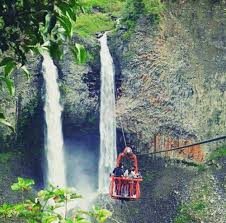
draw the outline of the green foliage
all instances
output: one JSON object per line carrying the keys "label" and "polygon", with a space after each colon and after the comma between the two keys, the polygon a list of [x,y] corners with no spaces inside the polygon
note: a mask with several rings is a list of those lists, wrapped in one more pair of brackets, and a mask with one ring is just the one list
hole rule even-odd
{"label": "green foliage", "polygon": [[206,169],[206,165],[204,164],[199,164],[195,167],[197,167],[198,171],[205,171]]}
{"label": "green foliage", "polygon": [[11,152],[3,152],[5,153],[0,153],[0,162],[3,163],[7,163],[14,155],[15,157],[15,153]]}
{"label": "green foliage", "polygon": [[153,16],[155,15],[159,17],[162,12],[164,9],[164,4],[160,1],[162,0],[127,0],[126,3],[124,11],[125,18],[129,19],[136,20],[142,16]]}
{"label": "green foliage", "polygon": [[85,214],[91,217],[95,220],[97,220],[98,223],[104,223],[108,218],[112,216],[112,213],[109,211],[105,209],[101,209],[97,207],[93,207],[92,211],[87,212],[85,211],[80,211],[80,213]]}
{"label": "green foliage", "polygon": [[[0,31],[0,49],[2,53],[11,55],[5,64],[4,64],[10,73],[16,65],[16,63],[23,66],[27,60],[27,53],[31,51],[34,53],[40,52],[40,49],[47,50],[53,46],[56,48],[61,48],[63,41],[70,40],[74,32],[74,27],[76,20],[77,13],[81,6],[80,5],[77,0],[66,0],[62,1],[58,0],[52,0],[48,1],[44,0],[36,1],[32,0],[16,1],[11,2],[3,0],[0,4],[0,16],[2,25]],[[50,55],[55,58],[55,54]]]}
{"label": "green foliage", "polygon": [[164,9],[164,4],[159,0],[127,0],[122,15],[123,13],[123,18],[122,22],[128,27],[128,31],[124,34],[123,38],[125,39],[129,39],[137,23],[138,19],[144,16],[149,17],[151,18],[153,22],[159,22],[161,13]]}
{"label": "green foliage", "polygon": [[14,127],[8,122],[3,113],[0,112],[0,124],[2,124],[8,127],[14,132]]}
{"label": "green foliage", "polygon": [[81,36],[84,37],[89,37],[93,35],[98,32],[105,31],[113,29],[114,25],[114,23],[107,15],[100,13],[97,13],[93,14],[83,14],[78,17],[76,25],[76,33]]}
{"label": "green foliage", "polygon": [[[10,204],[3,204],[0,208],[0,220],[6,221],[9,220],[16,222],[41,223],[61,222],[62,223],[90,223],[90,217],[95,221],[93,222],[103,223],[111,216],[111,212],[107,210],[94,207],[92,211],[87,212],[83,211],[78,211],[73,215],[69,217],[67,215],[67,206],[69,201],[76,199],[81,198],[81,196],[77,194],[73,188],[59,188],[51,185],[46,189],[38,192],[37,197],[33,200],[28,200],[24,201],[22,198],[22,203]],[[24,192],[30,190],[32,185],[34,184],[34,180],[28,179],[18,178],[18,182],[12,185],[12,190],[19,190]],[[64,216],[57,214],[56,210],[58,207],[62,207],[63,203],[65,210],[65,214]],[[54,205],[50,205],[47,203],[51,200],[53,201]]]}
{"label": "green foliage", "polygon": [[78,17],[76,25],[76,33],[82,37],[86,37],[84,38],[90,37],[95,35],[95,33],[104,31],[111,30],[114,28],[116,21],[113,21],[112,16],[117,16],[115,17],[121,16],[122,10],[123,9],[125,4],[125,0],[111,0],[113,1],[105,0],[83,0],[81,1],[85,14],[80,14]]}
{"label": "green foliage", "polygon": [[0,207],[0,216],[3,216],[4,219],[12,217],[14,213],[14,211],[12,207],[13,206],[5,203],[1,206]]}
{"label": "green foliage", "polygon": [[223,147],[218,148],[214,151],[209,154],[208,160],[216,160],[222,157],[225,157],[226,155],[226,146],[221,146]]}
{"label": "green foliage", "polygon": [[144,13],[147,15],[157,15],[158,19],[160,16],[160,15],[163,11],[165,7],[163,3],[162,4],[161,0],[143,0],[144,6]]}
{"label": "green foliage", "polygon": [[18,177],[18,182],[13,184],[11,187],[11,188],[13,191],[17,191],[21,190],[22,191],[26,191],[30,190],[32,185],[34,185],[34,181],[31,179],[24,179],[20,177]]}
{"label": "green foliage", "polygon": [[174,221],[174,223],[191,223],[192,222],[192,218],[190,216],[186,215],[180,215],[176,217]]}
{"label": "green foliage", "polygon": [[75,61],[77,61],[78,64],[82,64],[85,63],[87,56],[84,46],[83,46],[79,44],[75,44],[75,46],[71,46],[70,51],[71,49],[72,54],[74,55]]}
{"label": "green foliage", "polygon": [[83,7],[85,11],[85,12],[90,13],[96,8],[105,13],[111,13],[111,15],[118,16],[119,16],[123,7],[125,3],[125,0],[110,0],[112,1],[106,0],[83,0],[82,3]]}
{"label": "green foliage", "polygon": [[[35,0],[24,0],[12,1],[2,0],[0,3],[0,58],[2,58],[0,65],[0,85],[1,89],[5,86],[8,90],[9,94],[13,96],[15,92],[14,82],[11,76],[14,70],[19,70],[28,80],[30,76],[29,72],[25,65],[27,61],[27,57],[28,53],[37,54],[43,54],[46,50],[54,59],[61,60],[64,54],[63,47],[64,44],[70,45],[73,50],[72,52],[76,62],[80,63],[84,63],[86,59],[86,53],[83,47],[74,46],[71,40],[75,30],[75,23],[77,18],[77,14],[80,10],[81,6],[78,0],[48,0],[50,1],[42,0],[37,1]],[[1,115],[0,120],[0,124],[4,124],[12,129],[12,126]]]}
{"label": "green foliage", "polygon": [[201,201],[194,201],[190,203],[183,205],[182,204],[179,208],[179,215],[174,219],[174,223],[187,223],[198,222],[198,218],[200,218],[196,216],[204,215],[205,214],[205,210],[207,206],[207,205],[204,201],[200,200]]}
{"label": "green foliage", "polygon": [[143,1],[144,0],[127,0],[126,3],[125,10],[124,8],[124,13],[123,13],[125,18],[125,22],[127,20],[131,20],[136,21],[139,17],[140,19],[140,16],[144,14],[144,11],[145,5]]}
{"label": "green foliage", "polygon": [[26,78],[28,81],[30,78],[30,73],[25,65],[21,67],[21,70],[23,74]]}
{"label": "green foliage", "polygon": [[9,79],[11,78],[0,76],[0,81],[1,85],[2,83],[6,83],[5,84],[8,90],[10,95],[13,96],[14,96],[15,92],[15,88],[14,85],[13,80]]}

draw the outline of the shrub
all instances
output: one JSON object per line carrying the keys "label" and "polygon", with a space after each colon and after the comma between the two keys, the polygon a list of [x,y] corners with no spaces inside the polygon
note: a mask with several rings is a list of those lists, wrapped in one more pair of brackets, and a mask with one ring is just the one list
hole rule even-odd
{"label": "shrub", "polygon": [[209,154],[208,160],[216,160],[222,157],[225,157],[226,155],[226,146],[221,146],[223,147],[218,148]]}
{"label": "shrub", "polygon": [[[50,185],[48,189],[42,190],[38,193],[36,198],[32,200],[25,200],[24,193],[30,190],[34,182],[32,179],[28,179],[18,178],[18,182],[12,185],[12,190],[17,191],[21,194],[21,203],[11,204],[4,203],[0,208],[0,218],[1,222],[8,222],[9,219],[11,223],[12,222],[17,222],[40,223],[50,223],[54,222],[69,223],[89,223],[92,219],[96,222],[103,223],[111,216],[111,212],[105,209],[100,209],[95,207],[90,211],[78,211],[72,216],[68,216],[67,206],[69,201],[80,198],[82,197],[76,193],[73,188],[60,188]],[[62,207],[63,205],[65,212],[64,216],[60,215],[55,211],[58,207]]]}
{"label": "shrub", "polygon": [[105,13],[111,13],[111,14],[116,16],[120,14],[121,9],[122,9],[125,2],[124,0],[110,0],[112,1],[106,0],[83,0],[83,6],[86,12],[92,12],[93,8],[97,8],[99,9]]}
{"label": "shrub", "polygon": [[98,32],[105,31],[113,29],[114,25],[114,22],[106,15],[101,13],[98,13],[94,14],[83,14],[78,17],[76,25],[76,33],[81,36],[84,37],[88,37],[94,35]]}

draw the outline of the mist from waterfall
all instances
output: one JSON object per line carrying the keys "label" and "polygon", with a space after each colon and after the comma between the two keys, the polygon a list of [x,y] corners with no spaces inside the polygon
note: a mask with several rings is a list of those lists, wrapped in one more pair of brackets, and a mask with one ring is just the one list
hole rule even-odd
{"label": "mist from waterfall", "polygon": [[62,111],[62,107],[60,104],[60,93],[57,81],[58,75],[57,67],[54,64],[52,58],[47,54],[43,55],[42,69],[45,85],[45,100],[44,109],[46,126],[45,137],[45,152],[47,164],[46,165],[46,183],[50,183],[56,186],[62,187],[66,186],[65,166],[64,153],[64,147],[62,131],[61,115]]}
{"label": "mist from waterfall", "polygon": [[112,171],[115,166],[117,156],[116,143],[116,124],[115,109],[115,105],[114,68],[113,60],[110,53],[107,43],[107,34],[105,33],[100,39],[101,48],[100,52],[101,64],[101,94],[100,117],[100,147],[99,170],[99,185],[98,185],[100,193],[107,193],[109,189],[109,175]]}

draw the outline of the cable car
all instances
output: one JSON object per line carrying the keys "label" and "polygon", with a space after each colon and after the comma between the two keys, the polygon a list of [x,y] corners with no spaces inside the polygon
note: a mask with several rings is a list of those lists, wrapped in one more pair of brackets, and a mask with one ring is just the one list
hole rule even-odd
{"label": "cable car", "polygon": [[141,176],[139,176],[138,171],[138,163],[136,155],[133,153],[131,148],[130,147],[126,147],[123,151],[123,152],[118,155],[116,166],[119,167],[121,162],[123,158],[126,158],[132,161],[133,161],[134,170],[135,174],[136,177],[131,178],[122,176],[123,177],[110,176],[110,190],[109,195],[110,193],[111,198],[121,200],[128,200],[126,201],[138,200],[140,197],[140,182],[143,180]]}

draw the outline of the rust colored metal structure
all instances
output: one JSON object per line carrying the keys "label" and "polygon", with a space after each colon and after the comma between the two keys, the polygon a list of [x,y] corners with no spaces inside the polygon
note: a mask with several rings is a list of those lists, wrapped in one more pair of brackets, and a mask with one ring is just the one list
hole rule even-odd
{"label": "rust colored metal structure", "polygon": [[140,183],[143,179],[138,175],[138,163],[136,155],[133,153],[131,148],[130,147],[126,147],[123,151],[124,152],[120,153],[117,159],[116,165],[118,168],[123,158],[125,158],[133,161],[134,170],[135,174],[137,177],[132,178],[128,177],[119,177],[111,176],[110,178],[111,182],[110,187],[110,192],[109,190],[110,195],[113,199],[124,200],[136,200],[140,198]]}

